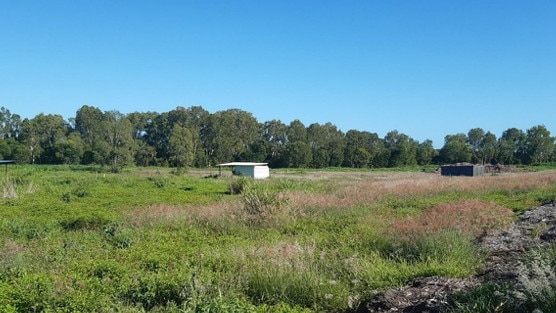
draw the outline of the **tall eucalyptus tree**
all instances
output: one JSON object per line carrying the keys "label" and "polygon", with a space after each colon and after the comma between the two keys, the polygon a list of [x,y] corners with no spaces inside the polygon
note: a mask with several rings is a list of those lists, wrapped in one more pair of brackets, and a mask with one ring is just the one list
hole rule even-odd
{"label": "tall eucalyptus tree", "polygon": [[308,143],[312,150],[313,159],[312,166],[318,168],[327,167],[331,166],[336,167],[341,165],[343,161],[345,144],[344,135],[337,127],[330,123],[323,124],[313,123],[307,129],[307,137]]}
{"label": "tall eucalyptus tree", "polygon": [[75,131],[80,134],[84,144],[82,164],[104,164],[110,150],[110,148],[105,139],[106,131],[105,117],[103,112],[99,109],[95,107],[84,105],[76,112],[75,123]]}
{"label": "tall eucalyptus tree", "polygon": [[462,133],[451,135],[445,135],[445,141],[444,145],[440,150],[440,160],[444,163],[450,163],[471,162],[473,155],[473,150],[471,146],[468,142],[467,134]]}
{"label": "tall eucalyptus tree", "polygon": [[546,163],[550,161],[553,155],[555,147],[555,142],[554,137],[550,137],[550,131],[543,125],[539,125],[531,128],[526,131],[526,135],[524,145],[524,147],[526,158],[524,158],[524,163],[528,164],[537,163]]}
{"label": "tall eucalyptus tree", "polygon": [[55,152],[55,144],[67,136],[69,128],[61,115],[46,115],[42,113],[31,119],[25,119],[22,124],[22,130],[20,136],[20,140],[28,147],[31,154],[31,163],[53,164],[56,163]]}
{"label": "tall eucalyptus tree", "polygon": [[417,151],[417,164],[420,165],[427,165],[431,164],[438,154],[438,151],[434,148],[433,143],[431,140],[428,139],[418,144]]}
{"label": "tall eucalyptus tree", "polygon": [[385,144],[386,148],[390,150],[389,165],[391,167],[409,166],[417,164],[417,158],[418,142],[411,138],[406,134],[400,133],[396,130],[388,132],[384,139]]}
{"label": "tall eucalyptus tree", "polygon": [[125,166],[130,164],[133,160],[134,142],[133,140],[134,130],[131,123],[124,114],[114,110],[114,111],[105,112],[102,125],[105,130],[104,140],[108,146],[108,154],[103,163],[109,165],[112,172],[118,172]]}
{"label": "tall eucalyptus tree", "polygon": [[288,137],[287,133],[288,129],[288,126],[279,120],[272,120],[264,123],[262,127],[263,129],[263,139],[267,144],[267,156],[266,158],[269,162],[271,166],[280,167],[285,166],[283,160],[283,155],[285,147],[288,142]]}
{"label": "tall eucalyptus tree", "polygon": [[260,125],[251,113],[238,109],[230,109],[223,111],[219,111],[209,116],[207,124],[202,138],[206,153],[209,159],[210,165],[214,165],[218,163],[232,161],[240,161],[241,156],[247,149],[261,137],[261,129]]}
{"label": "tall eucalyptus tree", "polygon": [[503,164],[509,165],[510,164],[517,164],[522,163],[522,158],[524,151],[524,147],[526,134],[522,130],[515,128],[509,128],[503,132],[501,136],[498,140],[498,161]]}
{"label": "tall eucalyptus tree", "polygon": [[188,167],[192,165],[194,157],[193,137],[191,132],[188,128],[183,126],[179,123],[175,123],[173,128],[169,140],[169,157],[170,165],[177,167],[179,169]]}

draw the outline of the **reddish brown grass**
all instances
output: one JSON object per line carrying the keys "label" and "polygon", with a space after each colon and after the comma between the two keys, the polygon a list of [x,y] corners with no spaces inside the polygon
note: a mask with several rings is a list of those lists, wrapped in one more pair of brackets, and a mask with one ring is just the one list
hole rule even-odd
{"label": "reddish brown grass", "polygon": [[408,217],[394,221],[389,231],[389,235],[403,241],[410,241],[416,238],[422,238],[443,232],[449,230],[456,230],[464,236],[477,238],[486,233],[494,229],[499,229],[509,224],[512,220],[513,212],[494,203],[490,202],[484,202],[473,199],[469,199],[456,202],[440,204],[424,210],[421,214],[413,217]]}
{"label": "reddish brown grass", "polygon": [[486,192],[498,190],[520,191],[556,183],[556,176],[554,171],[547,171],[543,172],[535,172],[508,174],[493,176],[471,177],[445,177],[437,174],[417,173],[391,173],[383,174],[371,173],[355,174],[351,177],[347,175],[329,176],[325,180],[332,186],[330,191],[326,193],[312,193],[300,191],[288,191],[284,194],[291,202],[292,206],[301,207],[326,208],[334,207],[339,208],[363,204],[371,204],[387,196],[403,196],[422,195],[457,191],[462,192]]}

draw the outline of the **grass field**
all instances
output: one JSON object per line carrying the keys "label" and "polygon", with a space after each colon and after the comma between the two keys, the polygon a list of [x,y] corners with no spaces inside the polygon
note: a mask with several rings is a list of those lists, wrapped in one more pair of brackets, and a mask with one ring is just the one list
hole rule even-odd
{"label": "grass field", "polygon": [[217,171],[192,170],[177,174],[167,169],[130,169],[120,174],[106,173],[95,167],[39,166],[15,166],[10,167],[9,180],[2,183],[3,197],[0,202],[0,312],[350,312],[364,299],[381,289],[402,285],[419,276],[467,277],[481,267],[484,257],[474,243],[477,237],[493,229],[503,228],[522,210],[556,198],[556,172],[549,170],[478,177],[443,177],[435,173],[364,171],[272,171],[270,179],[258,181],[233,177],[207,178]]}

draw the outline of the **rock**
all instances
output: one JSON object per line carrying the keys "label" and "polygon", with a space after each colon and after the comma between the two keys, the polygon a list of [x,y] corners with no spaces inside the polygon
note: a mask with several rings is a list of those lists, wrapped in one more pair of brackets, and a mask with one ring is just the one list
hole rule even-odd
{"label": "rock", "polygon": [[540,239],[544,241],[551,242],[552,242],[556,241],[556,225],[551,227],[545,231],[544,230],[540,236]]}

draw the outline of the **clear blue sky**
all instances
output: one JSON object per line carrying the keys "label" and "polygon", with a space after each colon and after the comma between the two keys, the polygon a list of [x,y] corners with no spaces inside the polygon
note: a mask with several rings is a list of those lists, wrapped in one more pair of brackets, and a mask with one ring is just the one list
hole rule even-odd
{"label": "clear blue sky", "polygon": [[461,133],[478,126],[498,136],[512,126],[524,130],[542,123],[556,136],[556,1],[468,0],[463,1],[329,0],[250,0],[199,0],[107,1],[85,0],[50,1],[0,0],[0,105],[25,118],[31,118],[40,113],[59,114],[68,120],[83,105],[95,106],[103,111],[136,112],[167,112],[177,107],[201,106],[210,112],[237,108],[253,113],[259,122],[278,119],[287,124],[297,118],[306,125],[330,122],[344,131],[354,129],[375,132],[382,136],[395,129],[419,141],[431,139],[437,147],[443,146],[444,135]]}

